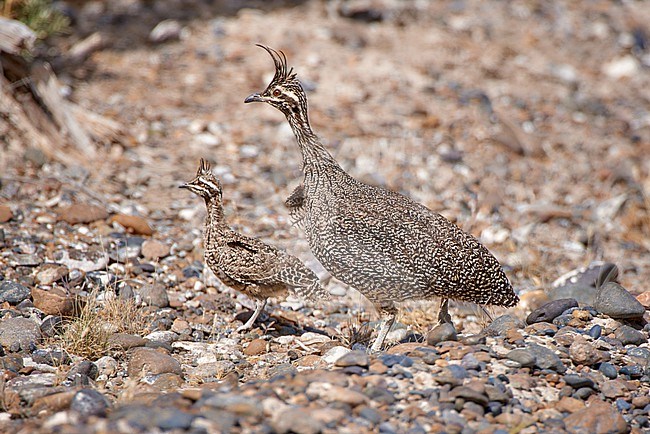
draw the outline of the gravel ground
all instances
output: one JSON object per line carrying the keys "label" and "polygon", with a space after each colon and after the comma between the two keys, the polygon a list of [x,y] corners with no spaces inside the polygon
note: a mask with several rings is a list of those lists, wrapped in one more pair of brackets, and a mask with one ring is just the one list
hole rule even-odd
{"label": "gravel ground", "polygon": [[[294,432],[605,433],[650,431],[650,353],[649,336],[650,278],[650,28],[650,9],[643,3],[402,1],[292,2],[224,2],[141,2],[74,3],[75,33],[55,42],[54,52],[99,29],[111,42],[82,65],[57,71],[77,105],[121,123],[125,133],[120,142],[102,146],[98,159],[61,165],[47,162],[26,143],[24,155],[10,155],[0,172],[0,365],[3,371],[0,432]],[[307,89],[313,127],[345,169],[360,179],[408,194],[477,236],[499,258],[523,302],[515,309],[494,311],[491,325],[469,305],[451,306],[456,330],[435,329],[436,302],[405,305],[385,353],[367,355],[364,350],[378,317],[362,296],[329,276],[311,255],[300,228],[293,227],[282,203],[301,179],[300,154],[283,115],[263,105],[243,105],[244,97],[265,87],[273,71],[270,59],[255,42],[283,50]],[[316,270],[335,297],[331,303],[311,305],[299,299],[272,300],[256,329],[242,335],[234,331],[248,316],[252,302],[220,283],[202,264],[201,228],[205,213],[201,202],[177,186],[193,177],[199,157],[207,158],[223,182],[227,218],[233,227],[290,251]]]}

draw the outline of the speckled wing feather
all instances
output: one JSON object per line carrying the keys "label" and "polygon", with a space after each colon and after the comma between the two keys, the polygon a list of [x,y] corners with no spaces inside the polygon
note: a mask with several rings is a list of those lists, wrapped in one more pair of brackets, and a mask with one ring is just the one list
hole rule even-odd
{"label": "speckled wing feather", "polygon": [[350,179],[351,184],[359,184],[359,188],[346,188],[345,196],[333,195],[327,205],[331,211],[326,218],[320,219],[317,212],[310,217],[317,230],[312,231],[312,237],[319,237],[321,233],[330,235],[326,249],[319,249],[320,241],[314,243],[319,252],[317,256],[336,277],[357,288],[372,301],[390,300],[394,301],[435,296],[451,297],[483,304],[514,305],[516,300],[506,277],[495,258],[474,238],[440,215],[402,195],[380,188],[369,186]]}

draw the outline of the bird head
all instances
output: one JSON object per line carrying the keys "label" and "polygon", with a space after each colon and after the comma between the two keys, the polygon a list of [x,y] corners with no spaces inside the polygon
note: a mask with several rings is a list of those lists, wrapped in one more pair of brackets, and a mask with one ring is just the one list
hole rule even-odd
{"label": "bird head", "polygon": [[257,45],[269,53],[273,60],[275,65],[275,73],[273,78],[265,90],[260,93],[253,93],[245,99],[244,103],[257,102],[264,102],[269,104],[284,113],[288,117],[300,115],[304,111],[306,116],[306,97],[303,89],[292,68],[287,68],[287,59],[283,52],[258,44]]}
{"label": "bird head", "polygon": [[222,194],[222,187],[220,181],[212,174],[210,164],[201,157],[195,178],[191,181],[183,184],[178,187],[185,188],[197,195],[207,200],[216,199],[221,200]]}

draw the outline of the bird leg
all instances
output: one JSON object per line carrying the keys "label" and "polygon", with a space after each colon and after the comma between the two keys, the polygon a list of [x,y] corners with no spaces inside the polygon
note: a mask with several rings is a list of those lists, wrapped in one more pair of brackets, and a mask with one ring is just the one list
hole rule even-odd
{"label": "bird leg", "polygon": [[388,317],[382,320],[378,333],[378,335],[371,347],[370,352],[376,352],[380,351],[383,345],[385,339],[395,321],[395,313],[390,313]]}
{"label": "bird leg", "polygon": [[438,325],[440,325],[446,323],[452,324],[451,316],[449,315],[448,310],[448,305],[449,301],[446,297],[441,299],[440,307],[438,315]]}
{"label": "bird leg", "polygon": [[255,309],[253,313],[247,322],[243,325],[237,328],[236,331],[239,332],[250,329],[253,325],[256,320],[264,309],[268,300],[264,299],[262,300],[256,300]]}

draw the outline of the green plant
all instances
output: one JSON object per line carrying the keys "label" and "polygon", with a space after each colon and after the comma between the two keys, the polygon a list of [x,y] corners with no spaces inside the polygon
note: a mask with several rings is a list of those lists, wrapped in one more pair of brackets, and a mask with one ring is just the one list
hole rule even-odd
{"label": "green plant", "polygon": [[51,0],[4,0],[0,2],[0,13],[7,18],[12,18],[22,22],[32,29],[36,34],[39,39],[44,39],[53,34],[62,33],[66,33],[70,26],[70,22],[68,18],[59,11],[53,8]]}

